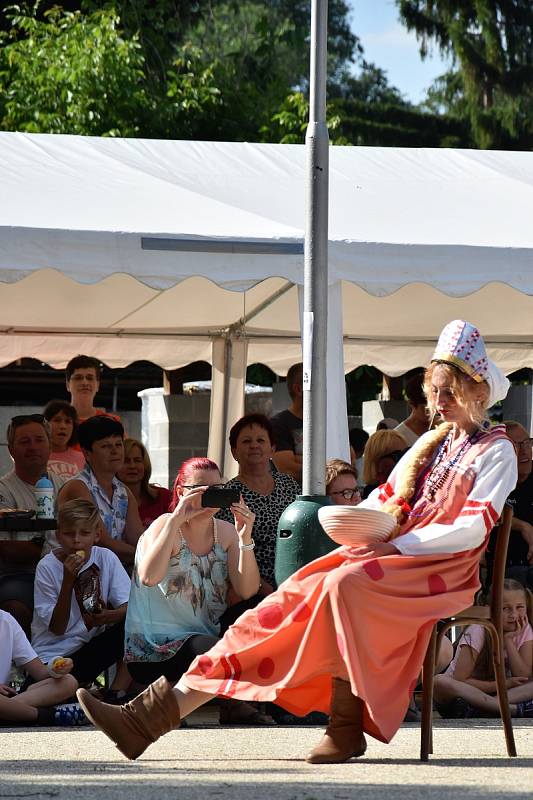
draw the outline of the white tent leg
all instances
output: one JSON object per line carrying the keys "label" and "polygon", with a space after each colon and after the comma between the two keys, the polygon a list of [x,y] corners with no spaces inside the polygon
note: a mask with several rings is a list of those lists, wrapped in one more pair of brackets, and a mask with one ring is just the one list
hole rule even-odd
{"label": "white tent leg", "polygon": [[229,431],[232,426],[245,412],[245,389],[247,358],[247,340],[229,337],[219,337],[213,341],[212,354],[212,379],[208,457],[217,463],[226,478],[232,478],[237,472],[237,465],[232,456],[228,441]]}
{"label": "white tent leg", "polygon": [[341,282],[338,281],[328,287],[327,357],[326,361],[327,375],[327,425],[326,458],[340,458],[350,463],[349,437],[346,398],[346,388],[344,370],[343,341],[342,288]]}

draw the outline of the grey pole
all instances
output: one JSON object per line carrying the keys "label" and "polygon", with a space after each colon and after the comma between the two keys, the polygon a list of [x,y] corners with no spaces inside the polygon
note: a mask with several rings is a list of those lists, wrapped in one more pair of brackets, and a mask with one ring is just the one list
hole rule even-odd
{"label": "grey pole", "polygon": [[304,393],[303,414],[303,495],[325,495],[326,428],[327,411],[326,398],[327,308],[328,294],[328,221],[329,139],[326,120],[327,30],[328,0],[312,0],[310,74],[309,122],[306,134],[307,164],[306,223],[304,250],[304,308],[302,337],[304,369],[303,384]]}
{"label": "grey pole", "polygon": [[302,335],[304,368],[303,373],[303,493],[283,511],[278,523],[275,566],[275,575],[278,585],[307,563],[331,551],[337,546],[323,531],[318,518],[319,508],[331,501],[325,494],[326,423],[327,408],[326,403],[327,306],[328,294],[328,153],[329,141],[325,115],[326,95],[327,19],[328,0],[312,0],[310,91],[310,112],[306,138],[307,160],[306,224],[304,250],[304,302]]}

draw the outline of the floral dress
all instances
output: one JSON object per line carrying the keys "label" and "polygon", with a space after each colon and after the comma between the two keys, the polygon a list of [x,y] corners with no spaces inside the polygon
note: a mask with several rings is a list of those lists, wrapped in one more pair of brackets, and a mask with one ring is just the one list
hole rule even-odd
{"label": "floral dress", "polygon": [[182,537],[179,552],[170,559],[167,572],[161,583],[151,587],[142,584],[138,576],[138,562],[142,548],[142,540],[146,533],[141,537],[137,550],[125,625],[125,662],[155,662],[172,658],[188,638],[194,635],[207,635],[218,637],[220,633],[219,619],[225,610],[228,585],[227,553],[218,541],[217,521],[213,520],[213,546],[206,555],[194,554]]}

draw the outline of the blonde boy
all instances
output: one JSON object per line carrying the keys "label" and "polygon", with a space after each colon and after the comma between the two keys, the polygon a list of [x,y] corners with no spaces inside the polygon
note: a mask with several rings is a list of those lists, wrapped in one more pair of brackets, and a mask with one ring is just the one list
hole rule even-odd
{"label": "blonde boy", "polygon": [[[104,670],[123,659],[124,635],[124,624],[130,587],[130,579],[119,559],[111,550],[96,546],[101,522],[98,510],[90,500],[76,499],[65,502],[59,511],[57,538],[60,547],[42,558],[36,569],[32,629],[32,644],[43,661],[50,662],[55,656],[65,654],[73,660],[72,673],[80,683],[91,683]],[[111,690],[125,690],[131,681],[122,663]]]}

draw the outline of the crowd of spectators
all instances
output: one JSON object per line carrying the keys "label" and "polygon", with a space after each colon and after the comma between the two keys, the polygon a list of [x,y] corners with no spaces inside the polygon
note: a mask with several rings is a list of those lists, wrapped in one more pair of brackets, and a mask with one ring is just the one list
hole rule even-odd
{"label": "crowd of spectators", "polygon": [[[140,441],[126,437],[120,418],[94,406],[101,373],[97,360],[79,355],[67,365],[66,382],[72,401],[51,400],[41,414],[14,416],[7,429],[7,443],[14,467],[0,479],[0,513],[37,510],[35,484],[45,475],[52,481],[58,530],[21,533],[0,540],[0,637],[4,646],[0,658],[0,723],[79,724],[84,716],[71,699],[78,685],[89,686],[106,676],[99,693],[109,702],[121,702],[132,690],[163,675],[176,682],[196,656],[208,650],[242,611],[253,606],[275,589],[276,530],[281,513],[301,494],[303,401],[301,364],[295,364],[287,374],[290,408],[270,418],[257,413],[244,416],[231,427],[229,442],[239,472],[226,483],[216,464],[203,457],[184,462],[170,491],[151,482],[150,453]],[[333,504],[356,505],[376,487],[384,483],[405,451],[430,427],[419,374],[406,383],[409,417],[394,429],[385,425],[370,436],[360,428],[350,431],[350,463],[334,458],[326,466],[326,493]],[[532,439],[520,424],[508,421],[507,430],[518,455],[518,484],[508,500],[515,512],[509,552],[508,573],[526,587],[533,588],[533,502]],[[224,702],[220,709],[221,724],[275,724],[262,710],[246,703]],[[201,506],[202,487],[222,487],[235,490],[235,501],[226,508]],[[24,673],[24,682],[17,692],[8,682],[12,663]],[[440,668],[445,670],[453,656],[452,645],[442,656]],[[485,569],[490,583],[492,545],[489,545]]]}

